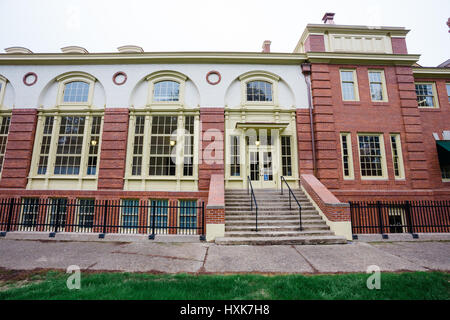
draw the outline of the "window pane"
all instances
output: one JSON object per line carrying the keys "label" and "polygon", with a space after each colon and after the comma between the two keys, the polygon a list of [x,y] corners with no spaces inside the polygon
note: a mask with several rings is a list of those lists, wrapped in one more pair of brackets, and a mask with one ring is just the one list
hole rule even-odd
{"label": "window pane", "polygon": [[176,167],[174,159],[171,158],[172,151],[176,146],[170,144],[171,139],[175,139],[175,136],[171,137],[175,132],[177,128],[177,116],[154,116],[152,119],[152,134],[150,140],[150,158],[149,175],[153,175],[174,176]]}
{"label": "window pane", "polygon": [[264,81],[252,81],[247,83],[247,101],[272,101],[272,84],[268,82]]}
{"label": "window pane", "polygon": [[289,136],[283,136],[281,137],[282,149],[282,166],[283,176],[292,176],[292,168],[291,161],[292,163],[291,156],[291,137]]}
{"label": "window pane", "polygon": [[179,101],[179,83],[174,81],[161,81],[154,84],[153,95],[153,101]]}
{"label": "window pane", "polygon": [[354,84],[352,83],[342,83],[343,99],[346,100],[355,100]]}
{"label": "window pane", "polygon": [[[197,208],[196,201],[194,200],[180,200],[179,205],[180,205],[179,212],[179,227],[182,228],[187,228],[192,229],[197,227]],[[183,232],[183,230],[180,231]]]}
{"label": "window pane", "polygon": [[66,102],[86,102],[88,101],[89,89],[89,84],[85,82],[79,81],[73,81],[75,82],[70,82],[65,85],[64,92],[63,101]]}
{"label": "window pane", "polygon": [[[85,124],[85,117],[79,116],[67,116],[61,117],[61,122],[57,144],[55,163],[54,174],[60,174],[77,175],[80,173],[81,157],[83,142],[83,136]],[[94,167],[94,160],[91,158],[91,168]],[[96,166],[96,159],[95,161],[95,168]]]}
{"label": "window pane", "polygon": [[416,89],[416,93],[417,97],[418,105],[422,107],[434,107],[434,103],[433,86],[432,84],[417,84],[415,85]]}
{"label": "window pane", "polygon": [[230,155],[231,159],[230,170],[230,175],[233,176],[239,176],[241,175],[240,170],[240,137],[238,136],[230,136]]}
{"label": "window pane", "polygon": [[379,136],[359,136],[360,159],[361,171],[361,175],[365,177],[379,177],[383,176],[382,165],[381,161],[382,161],[381,151],[380,140]]}
{"label": "window pane", "polygon": [[2,170],[3,160],[5,155],[6,149],[7,139],[9,131],[10,122],[10,118],[9,116],[3,117],[0,116],[0,174]]}

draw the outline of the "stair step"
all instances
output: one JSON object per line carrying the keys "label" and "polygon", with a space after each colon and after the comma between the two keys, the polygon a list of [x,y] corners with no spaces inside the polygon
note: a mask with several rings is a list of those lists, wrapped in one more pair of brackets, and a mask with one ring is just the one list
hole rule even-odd
{"label": "stair step", "polygon": [[[258,213],[258,220],[290,220],[299,219],[299,216],[294,214],[278,215],[259,215]],[[227,222],[230,221],[251,220],[255,220],[255,215],[225,215],[225,219]],[[313,219],[321,219],[320,215],[316,214],[304,215],[302,213],[301,219],[302,217],[302,221],[305,221]]]}
{"label": "stair step", "polygon": [[346,244],[347,240],[343,237],[333,236],[300,236],[296,237],[263,237],[259,238],[243,237],[230,237],[216,238],[215,243],[221,245],[281,245],[294,244],[301,245],[324,244]]}
{"label": "stair step", "polygon": [[[258,224],[258,232],[263,231],[263,232],[282,231],[295,231],[299,232],[299,226],[262,226]],[[241,226],[229,226],[225,225],[225,232],[232,231],[242,232],[255,231],[255,225]],[[325,224],[315,225],[302,225],[302,231],[321,230],[330,230],[329,226]]]}
{"label": "stair step", "polygon": [[[269,211],[259,210],[258,208],[258,216],[263,215],[291,215],[296,214],[298,217],[298,209],[296,210],[273,210]],[[235,210],[225,209],[225,214],[228,215],[255,215],[255,209],[252,210],[248,209],[243,209]],[[313,209],[302,209],[301,214],[302,212],[302,216],[305,215],[315,214],[318,215],[318,214],[317,210]]]}
{"label": "stair step", "polygon": [[270,232],[258,231],[238,232],[234,231],[225,233],[225,237],[282,237],[287,237],[310,236],[334,236],[333,232],[325,230],[312,230],[308,231],[278,231]]}
{"label": "stair step", "polygon": [[[299,224],[299,219],[295,220],[259,220],[258,218],[258,226],[298,226]],[[248,225],[252,226],[255,225],[255,219],[251,220],[246,220],[230,221],[226,221],[226,225],[231,226],[244,226]],[[311,225],[315,225],[326,224],[323,220],[319,219],[315,219],[313,220],[309,220],[303,221],[302,219],[302,226]]]}

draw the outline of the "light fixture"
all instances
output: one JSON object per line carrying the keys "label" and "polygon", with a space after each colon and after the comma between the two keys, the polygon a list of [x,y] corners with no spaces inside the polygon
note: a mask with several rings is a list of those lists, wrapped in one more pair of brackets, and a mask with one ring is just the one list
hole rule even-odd
{"label": "light fixture", "polygon": [[96,146],[97,145],[97,141],[96,140],[92,140],[91,143],[92,146]]}
{"label": "light fixture", "polygon": [[261,141],[257,140],[256,139],[255,144],[257,147],[260,146],[260,142]]}
{"label": "light fixture", "polygon": [[176,143],[176,141],[174,140],[170,140],[170,146],[172,146],[173,147]]}

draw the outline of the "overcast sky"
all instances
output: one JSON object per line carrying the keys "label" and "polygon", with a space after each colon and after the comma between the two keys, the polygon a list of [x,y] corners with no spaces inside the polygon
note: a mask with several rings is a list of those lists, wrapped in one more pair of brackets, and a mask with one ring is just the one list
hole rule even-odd
{"label": "overcast sky", "polygon": [[409,52],[422,54],[420,64],[424,66],[435,66],[450,58],[450,35],[446,22],[450,15],[450,0],[314,0],[310,1],[294,0],[142,0],[0,0],[0,50],[13,46],[24,46],[35,52],[60,52],[61,47],[72,45],[82,46],[90,52],[115,52],[119,46],[127,44],[139,45],[146,51],[236,51],[257,52],[261,51],[262,42],[267,39],[272,41],[272,52],[292,52],[307,23],[320,23],[324,12],[336,12],[335,22],[339,24],[389,26],[402,26],[412,30],[407,38]]}

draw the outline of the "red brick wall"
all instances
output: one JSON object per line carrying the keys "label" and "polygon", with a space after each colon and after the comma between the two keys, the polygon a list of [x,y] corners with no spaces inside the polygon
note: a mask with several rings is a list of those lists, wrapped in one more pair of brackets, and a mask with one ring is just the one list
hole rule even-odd
{"label": "red brick wall", "polygon": [[25,188],[27,184],[27,178],[29,173],[34,142],[37,120],[37,109],[13,109],[10,124],[8,138],[5,155],[0,183],[0,188]]}
{"label": "red brick wall", "polygon": [[128,129],[129,118],[128,109],[124,108],[118,109],[107,108],[105,111],[102,137],[99,169],[98,178],[98,190],[107,189],[123,190],[125,167],[127,147]]}
{"label": "red brick wall", "polygon": [[[421,112],[417,107],[412,69],[408,67],[378,66],[334,65],[312,64],[312,89],[314,109],[314,122],[316,137],[318,179],[332,190],[389,190],[422,189],[430,189],[430,179],[427,171],[426,154],[426,148],[423,142],[423,130]],[[387,168],[389,179],[380,181],[366,180],[361,180],[359,163],[357,132],[382,133],[384,136]],[[342,102],[339,68],[353,68],[357,70],[360,101],[356,102]],[[368,68],[373,69],[384,69],[388,94],[388,103],[377,103],[371,101],[368,79]],[[352,145],[355,180],[343,180],[341,153],[339,137],[339,132],[350,132],[352,136]],[[389,140],[389,133],[400,133],[402,145],[406,179],[402,180],[395,180],[394,176],[391,150]]]}
{"label": "red brick wall", "polygon": [[[210,177],[214,174],[220,174],[224,175],[224,152],[223,148],[224,144],[224,108],[201,108],[200,111],[201,133],[200,142],[200,150],[201,154],[199,156],[200,161],[199,166],[199,190],[208,190],[210,183]],[[221,148],[215,150],[213,154],[209,155],[209,152],[205,152],[205,150],[212,141],[217,141],[217,146],[221,146]],[[210,130],[214,134],[209,134],[207,130]],[[218,160],[211,163],[213,159]]]}
{"label": "red brick wall", "polygon": [[304,44],[305,50],[305,52],[325,52],[325,48],[324,37],[323,35],[309,35]]}
{"label": "red brick wall", "polygon": [[307,109],[297,109],[296,113],[297,131],[297,139],[299,154],[298,153],[299,168],[300,174],[313,174],[313,156],[311,138],[311,130],[309,110]]}
{"label": "red brick wall", "polygon": [[208,202],[206,208],[206,224],[225,224],[225,197],[224,178],[224,174],[216,174],[211,176],[209,190],[208,198]]}
{"label": "red brick wall", "polygon": [[400,38],[392,37],[391,40],[393,53],[396,54],[408,54],[408,52],[405,38]]}
{"label": "red brick wall", "polygon": [[310,174],[304,174],[300,176],[301,184],[309,195],[319,207],[320,209],[330,221],[350,221],[350,211],[349,204],[340,202],[316,177]]}

